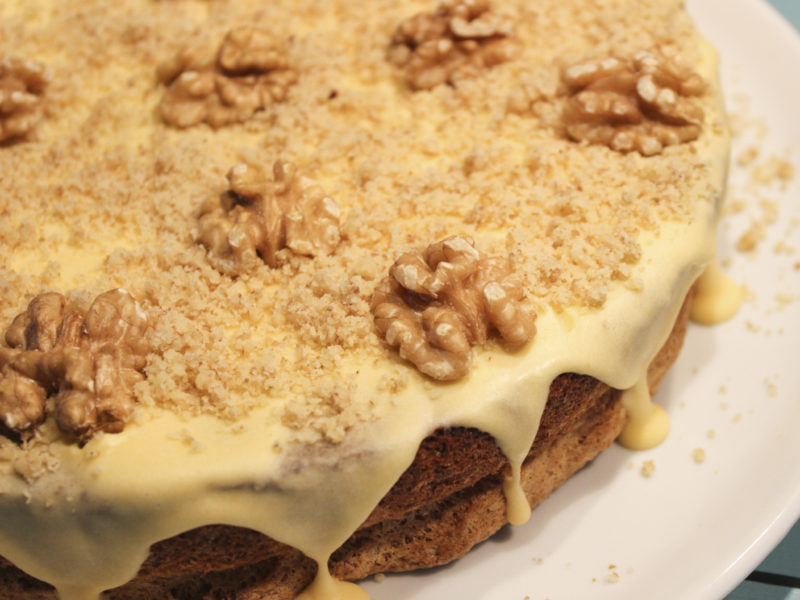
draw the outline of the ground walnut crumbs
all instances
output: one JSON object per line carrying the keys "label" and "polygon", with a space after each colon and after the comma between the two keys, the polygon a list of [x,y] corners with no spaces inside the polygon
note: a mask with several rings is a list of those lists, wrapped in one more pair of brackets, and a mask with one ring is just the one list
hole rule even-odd
{"label": "ground walnut crumbs", "polygon": [[444,83],[452,83],[454,77],[461,75],[471,75],[481,68],[490,67],[508,60],[514,55],[514,46],[509,38],[512,32],[512,24],[493,13],[487,0],[446,0],[434,13],[420,13],[400,23],[393,36],[389,51],[389,61],[406,70],[410,85],[415,89],[429,89]]}
{"label": "ground walnut crumbs", "polygon": [[161,101],[161,112],[165,122],[177,127],[189,127],[204,121],[215,128],[246,121],[257,111],[272,103],[284,100],[288,89],[297,79],[294,71],[289,67],[286,46],[283,40],[276,39],[263,31],[249,27],[238,27],[228,32],[216,55],[211,55],[203,48],[187,48],[158,67],[158,79],[168,87]]}
{"label": "ground walnut crumbs", "polygon": [[[358,413],[384,414],[401,392],[380,392],[362,381],[327,413],[314,407],[334,396],[319,385],[320,376],[399,356],[376,331],[370,304],[376,286],[400,253],[458,233],[473,238],[486,256],[509,256],[541,318],[600,308],[617,288],[641,289],[642,249],[665,223],[691,220],[699,196],[711,203],[706,155],[686,143],[646,160],[599,146],[585,147],[554,135],[566,97],[557,94],[562,57],[632,57],[640,50],[657,46],[672,8],[661,2],[605,3],[603,15],[587,14],[576,2],[491,2],[491,13],[513,23],[513,34],[504,38],[518,49],[512,60],[426,92],[412,93],[404,69],[387,61],[387,50],[396,26],[420,10],[434,15],[441,0],[401,3],[314,1],[267,3],[250,0],[239,2],[155,2],[147,12],[126,3],[103,3],[70,21],[67,10],[32,21],[14,10],[2,12],[6,48],[49,65],[59,75],[45,90],[45,103],[59,118],[42,119],[32,132],[46,134],[48,143],[2,143],[0,181],[0,321],[5,328],[41,289],[72,290],[66,295],[82,314],[100,292],[125,286],[149,314],[151,327],[146,379],[135,386],[138,414],[164,410],[182,415],[208,415],[234,424],[263,409],[280,416],[286,405],[316,415],[320,422],[352,422],[355,402],[374,403]],[[284,101],[272,101],[242,126],[212,128],[202,124],[179,130],[152,116],[169,84],[154,88],[155,67],[203,35],[214,74],[224,74],[219,48],[228,31],[243,24],[275,33],[272,42],[287,41],[286,63],[297,76]],[[220,193],[234,189],[223,176],[238,162],[262,166],[267,187],[273,184],[272,165],[277,158],[293,164],[341,206],[340,241],[333,252],[308,258],[287,247],[275,253],[276,269],[255,252],[252,269],[245,269],[222,234],[222,259],[199,243],[202,201],[232,229],[235,215],[253,199],[225,197],[230,213],[221,208]],[[698,65],[688,20],[670,21],[670,55]],[[706,115],[698,150],[726,125],[715,112],[713,95],[693,97]],[[525,115],[507,113],[509,92],[522,86],[541,91]],[[408,390],[429,378],[401,364],[389,363]],[[56,428],[51,396],[45,423],[35,437]],[[235,56],[225,56],[226,68],[243,68],[248,53]],[[577,22],[594,21],[584,36],[575,36]],[[483,365],[484,351],[473,347],[473,362]],[[60,76],[76,68],[81,79]]]}
{"label": "ground walnut crumbs", "polygon": [[206,247],[216,266],[225,271],[246,270],[261,260],[273,268],[278,265],[277,252],[286,247],[296,254],[311,256],[332,253],[340,241],[339,224],[340,212],[337,204],[309,179],[298,175],[296,167],[291,163],[276,161],[273,167],[273,180],[269,181],[263,170],[259,166],[240,163],[231,169],[227,175],[230,185],[229,191],[222,195],[221,203],[213,202],[203,209],[200,217],[198,241]]}
{"label": "ground walnut crumbs", "polygon": [[612,57],[572,65],[563,72],[563,78],[571,94],[564,113],[564,118],[567,134],[574,140],[607,145],[614,150],[622,152],[637,151],[646,156],[659,154],[665,147],[695,140],[699,136],[703,119],[703,110],[691,99],[705,92],[706,84],[700,76],[654,52],[642,51],[629,60]]}
{"label": "ground walnut crumbs", "polygon": [[486,342],[491,328],[496,329],[509,347],[516,348],[525,344],[534,337],[536,314],[524,298],[522,285],[513,275],[507,261],[499,258],[482,256],[468,238],[452,237],[430,245],[424,252],[403,253],[392,266],[390,273],[378,286],[372,300],[372,308],[377,328],[389,344],[398,348],[401,356],[415,364],[420,371],[438,380],[455,380],[466,374],[471,363],[471,346]]}
{"label": "ground walnut crumbs", "polygon": [[10,56],[3,56],[0,60],[0,142],[25,136],[32,130],[41,118],[44,91],[51,78],[49,70],[39,63]]}
{"label": "ground walnut crumbs", "polygon": [[100,431],[114,433],[122,431],[132,412],[134,401],[131,387],[144,378],[142,374],[148,349],[146,334],[148,327],[146,315],[127,291],[115,289],[98,296],[84,316],[73,310],[63,295],[53,292],[40,294],[31,301],[26,311],[16,317],[4,336],[9,348],[0,347],[0,421],[7,429],[25,439],[31,436],[36,427],[46,419],[48,397],[53,397],[55,417],[58,428],[83,443]]}

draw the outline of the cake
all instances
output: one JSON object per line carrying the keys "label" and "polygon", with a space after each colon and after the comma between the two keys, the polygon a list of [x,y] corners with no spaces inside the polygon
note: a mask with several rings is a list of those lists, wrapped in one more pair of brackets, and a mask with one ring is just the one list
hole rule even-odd
{"label": "cake", "polygon": [[725,184],[728,140],[714,53],[675,0],[369,2],[326,1],[125,0],[117,3],[18,1],[0,5],[0,524],[0,598],[76,600],[174,598],[341,598],[365,594],[346,579],[449,563],[507,523],[524,524],[533,506],[620,436],[632,447],[659,443],[669,419],[649,398],[680,350],[695,282],[714,257],[716,223]]}

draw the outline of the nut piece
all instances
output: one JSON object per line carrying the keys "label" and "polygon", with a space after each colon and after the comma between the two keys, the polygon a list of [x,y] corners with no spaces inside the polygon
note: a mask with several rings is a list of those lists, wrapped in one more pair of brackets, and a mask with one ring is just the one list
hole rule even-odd
{"label": "nut piece", "polygon": [[51,79],[51,72],[39,63],[10,56],[3,56],[0,60],[0,142],[27,135],[35,126],[42,116],[44,91]]}
{"label": "nut piece", "polygon": [[284,100],[288,89],[296,80],[296,73],[289,68],[286,45],[263,31],[242,25],[228,32],[215,56],[197,48],[187,48],[158,67],[158,80],[168,86],[159,106],[164,120],[171,125],[182,128],[205,122],[215,128],[247,121],[257,111],[262,110],[271,103]]}
{"label": "nut piece", "polygon": [[400,23],[393,35],[388,54],[390,62],[406,70],[410,85],[414,90],[431,89],[443,83],[453,83],[458,76],[474,76],[481,70],[509,60],[515,53],[515,45],[508,39],[512,32],[512,24],[491,12],[488,0],[444,0],[434,13],[420,13]]}
{"label": "nut piece", "polygon": [[231,260],[240,268],[248,269],[262,261],[274,268],[278,265],[277,252],[285,247],[297,254],[312,256],[332,254],[340,240],[339,222],[340,212],[338,205],[312,180],[298,175],[296,167],[292,163],[276,161],[273,167],[273,178],[270,182],[260,166],[242,163],[233,167],[227,175],[230,185],[229,191],[222,195],[221,204],[204,211],[200,216],[198,241],[207,248],[217,267],[228,272]]}
{"label": "nut piece", "polygon": [[695,140],[699,136],[703,119],[703,110],[691,98],[701,95],[707,86],[699,75],[668,60],[656,52],[642,51],[629,60],[612,57],[573,65],[564,70],[562,77],[571,94],[564,111],[564,121],[567,133],[572,140],[605,145],[619,152],[637,151],[646,156],[658,154],[667,146]]}
{"label": "nut piece", "polygon": [[33,298],[26,311],[15,318],[5,335],[9,348],[0,348],[0,423],[24,439],[31,437],[36,427],[46,419],[46,399],[53,396],[56,422],[61,430],[85,444],[97,431],[121,432],[134,409],[133,385],[142,380],[148,347],[146,340],[148,326],[146,315],[126,290],[115,289],[98,296],[83,317],[68,306],[66,299],[58,293],[46,293]]}
{"label": "nut piece", "polygon": [[510,348],[518,348],[530,341],[535,334],[536,313],[524,298],[521,282],[512,274],[507,259],[481,256],[470,238],[455,236],[430,245],[425,251],[402,254],[390,269],[390,275],[382,280],[373,295],[371,306],[377,328],[391,346],[398,348],[401,357],[413,363],[419,370],[435,379],[445,381],[459,379],[469,371],[472,345],[485,343],[494,328]]}

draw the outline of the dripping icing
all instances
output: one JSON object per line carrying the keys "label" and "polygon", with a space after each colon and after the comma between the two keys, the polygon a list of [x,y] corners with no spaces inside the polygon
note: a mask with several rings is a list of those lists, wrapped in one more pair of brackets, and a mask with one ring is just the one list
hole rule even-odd
{"label": "dripping icing", "polygon": [[647,380],[646,372],[639,378],[634,386],[622,392],[622,402],[628,413],[628,420],[618,440],[625,447],[634,450],[650,449],[658,445],[666,439],[669,429],[669,416],[663,408],[652,401]]}
{"label": "dripping icing", "polygon": [[505,476],[503,482],[503,490],[506,498],[507,512],[507,520],[512,525],[521,525],[525,523],[530,519],[531,513],[531,508],[521,484],[520,466],[513,466],[511,474]]}
{"label": "dripping icing", "polygon": [[691,319],[699,324],[710,325],[716,324],[726,321],[736,314],[744,298],[744,289],[726,274],[722,271],[719,261],[715,259],[705,270],[698,280],[696,286],[696,291],[691,310]]}
{"label": "dripping icing", "polygon": [[365,590],[356,584],[337,580],[332,577],[327,567],[327,560],[317,562],[318,570],[313,582],[297,596],[297,600],[371,600]]}

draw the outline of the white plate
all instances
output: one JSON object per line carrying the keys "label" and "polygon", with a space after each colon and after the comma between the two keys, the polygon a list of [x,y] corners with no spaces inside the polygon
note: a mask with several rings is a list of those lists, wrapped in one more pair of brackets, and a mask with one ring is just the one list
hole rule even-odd
{"label": "white plate", "polygon": [[[654,450],[635,453],[614,446],[572,479],[535,510],[531,521],[523,527],[507,528],[451,566],[418,573],[388,576],[382,583],[364,583],[374,600],[524,600],[624,599],[705,600],[724,597],[770,552],[800,515],[800,267],[800,192],[800,172],[783,191],[778,185],[762,187],[754,193],[745,190],[749,171],[733,162],[731,197],[748,199],[748,210],[725,219],[720,233],[720,256],[732,258],[728,271],[755,292],[733,321],[713,328],[691,327],[684,352],[656,398],[672,416],[672,433],[665,443]],[[690,0],[689,7],[701,28],[721,52],[724,83],[732,113],[743,113],[767,126],[758,163],[771,155],[785,156],[789,147],[794,164],[800,168],[800,69],[800,37],[761,0]],[[770,226],[754,257],[733,251],[735,241],[761,213],[760,196],[779,202],[779,220]],[[734,159],[764,133],[755,123],[734,141]],[[795,255],[773,252],[778,241],[798,247]],[[647,479],[640,473],[643,461],[653,461],[655,472]],[[708,458],[699,465],[693,458],[694,448],[704,448]],[[783,307],[778,294],[793,295],[797,300]]]}

